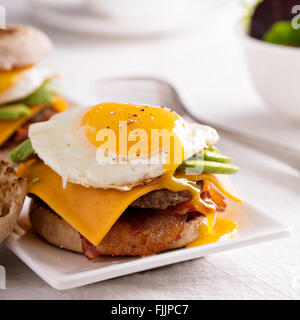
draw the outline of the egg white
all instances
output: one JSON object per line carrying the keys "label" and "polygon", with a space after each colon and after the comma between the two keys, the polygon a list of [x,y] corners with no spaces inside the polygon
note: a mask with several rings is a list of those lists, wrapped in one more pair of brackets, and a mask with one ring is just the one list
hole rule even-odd
{"label": "egg white", "polygon": [[4,104],[20,100],[26,98],[36,90],[47,80],[58,76],[58,72],[51,67],[43,64],[38,64],[27,70],[23,72],[21,77],[17,83],[7,90],[0,95],[0,104]]}
{"label": "egg white", "polygon": [[[137,163],[128,161],[126,164],[101,164],[96,160],[97,148],[87,138],[85,134],[85,129],[81,125],[85,113],[88,109],[84,107],[69,110],[53,117],[50,121],[31,125],[29,131],[29,136],[35,151],[45,164],[52,168],[64,181],[75,183],[88,187],[107,189],[111,188],[125,191],[143,183],[148,182],[162,175],[165,171],[163,163],[154,163],[143,162]],[[180,139],[185,151],[185,158],[191,157],[196,152],[201,151],[204,147],[215,144],[219,138],[217,133],[213,128],[197,124],[186,124],[182,118],[176,125],[174,130]]]}

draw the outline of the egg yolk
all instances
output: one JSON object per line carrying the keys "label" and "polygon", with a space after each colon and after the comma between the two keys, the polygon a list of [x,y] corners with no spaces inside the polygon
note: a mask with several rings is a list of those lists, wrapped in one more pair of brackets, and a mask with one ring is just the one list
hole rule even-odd
{"label": "egg yolk", "polygon": [[[181,119],[175,112],[163,107],[156,107],[137,105],[114,103],[105,103],[92,108],[85,114],[82,125],[86,127],[86,134],[90,142],[97,147],[107,148],[121,158],[130,159],[132,156],[144,159],[149,159],[153,156],[161,153],[164,159],[164,163],[170,166],[181,164],[184,158],[184,151],[180,140],[174,131],[175,123]],[[109,139],[112,145],[107,144]]]}
{"label": "egg yolk", "polygon": [[208,222],[207,224],[203,223],[200,225],[198,238],[186,246],[189,248],[200,246],[217,242],[221,240],[233,239],[233,238],[237,237],[238,233],[238,228],[237,224],[233,221],[225,218],[220,218],[216,218],[216,222],[214,227],[212,227],[212,223]]}
{"label": "egg yolk", "polygon": [[4,93],[6,91],[12,87],[19,81],[22,76],[24,72],[33,67],[32,66],[31,64],[30,66],[28,66],[11,70],[0,70],[0,94]]}
{"label": "egg yolk", "polygon": [[200,191],[196,182],[187,180],[186,178],[175,178],[174,174],[177,168],[185,159],[185,152],[180,139],[176,133],[176,126],[178,121],[181,126],[186,126],[178,114],[164,107],[155,107],[131,104],[111,103],[104,103],[93,107],[86,112],[83,118],[82,127],[84,127],[86,136],[91,143],[98,148],[109,149],[114,154],[120,158],[127,158],[131,155],[145,159],[149,159],[154,154],[158,154],[164,158],[163,165],[165,173],[160,179],[161,187],[176,192],[184,190],[189,190],[193,196],[193,202],[195,207],[195,211],[200,211],[204,213],[210,213],[214,210],[211,205],[205,203],[200,197]]}

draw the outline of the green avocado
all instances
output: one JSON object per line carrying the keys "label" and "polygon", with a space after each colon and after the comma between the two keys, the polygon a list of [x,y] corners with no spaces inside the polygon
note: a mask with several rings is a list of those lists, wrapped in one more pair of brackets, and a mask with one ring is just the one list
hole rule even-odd
{"label": "green avocado", "polygon": [[212,161],[208,161],[200,159],[191,159],[193,160],[188,160],[181,164],[177,170],[183,170],[187,169],[193,171],[191,172],[200,173],[223,174],[234,174],[238,172],[239,168],[229,163],[224,163]]}
{"label": "green avocado", "polygon": [[203,157],[204,155],[204,160],[211,161],[219,162],[224,163],[232,163],[233,159],[229,157],[223,155],[219,153],[213,152],[206,150],[204,150]]}
{"label": "green avocado", "polygon": [[29,96],[20,102],[26,105],[35,105],[40,104],[53,103],[54,99],[53,92],[49,86],[48,82],[46,82],[39,88],[35,91]]}
{"label": "green avocado", "polygon": [[205,148],[205,150],[216,153],[220,154],[221,153],[219,149],[215,146],[210,146],[207,148]]}
{"label": "green avocado", "polygon": [[13,150],[13,151],[9,153],[9,157],[10,161],[17,164],[25,161],[31,157],[34,153],[30,139],[27,139]]}
{"label": "green avocado", "polygon": [[8,105],[4,106],[0,106],[0,119],[3,120],[14,120],[30,115],[30,110],[26,105],[19,103],[17,104]]}

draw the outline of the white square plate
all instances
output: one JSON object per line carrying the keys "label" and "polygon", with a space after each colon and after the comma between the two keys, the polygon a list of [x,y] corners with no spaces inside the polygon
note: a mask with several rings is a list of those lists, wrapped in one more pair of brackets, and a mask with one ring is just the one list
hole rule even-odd
{"label": "white square plate", "polygon": [[55,247],[45,242],[32,232],[26,213],[28,207],[28,203],[26,203],[19,223],[24,230],[26,230],[22,236],[14,232],[6,242],[7,246],[37,274],[50,285],[55,288],[61,290],[68,289],[133,273],[192,259],[223,251],[258,243],[281,238],[286,237],[290,234],[290,230],[279,222],[259,209],[248,203],[241,204],[237,204],[228,200],[228,210],[221,216],[233,219],[238,224],[239,230],[239,235],[237,238],[207,245],[191,248],[178,249],[147,257],[138,258],[118,257],[100,257],[92,262],[87,260],[83,255],[66,251]]}
{"label": "white square plate", "polygon": [[[235,239],[228,240],[199,247],[178,249],[147,257],[138,258],[118,257],[100,257],[91,263],[83,255],[70,252],[57,248],[43,241],[32,232],[27,216],[28,208],[28,200],[24,207],[19,224],[18,234],[14,231],[6,242],[9,248],[35,272],[51,286],[60,290],[73,288],[96,282],[158,267],[196,258],[223,251],[261,242],[282,238],[290,235],[290,230],[272,217],[247,202],[241,205],[231,202],[228,198],[228,208],[222,216],[233,219],[239,226],[239,236]],[[87,96],[91,97],[90,103],[96,103],[100,101],[115,101],[168,106],[180,113],[182,104],[176,91],[165,82],[149,79],[132,78],[128,79],[98,81],[89,85],[88,88],[94,88],[93,92],[89,91]]]}

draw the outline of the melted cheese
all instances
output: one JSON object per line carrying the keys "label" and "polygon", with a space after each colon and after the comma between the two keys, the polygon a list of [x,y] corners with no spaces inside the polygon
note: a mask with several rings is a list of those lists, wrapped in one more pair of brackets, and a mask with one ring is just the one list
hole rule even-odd
{"label": "melted cheese", "polygon": [[232,200],[238,203],[243,203],[243,201],[237,193],[236,191],[230,182],[229,178],[225,175],[202,174],[196,175],[190,175],[186,176],[184,173],[180,173],[175,175],[176,177],[180,178],[185,177],[189,179],[191,181],[197,181],[204,180],[208,181],[212,183],[226,196]]}
{"label": "melted cheese", "polygon": [[[32,193],[40,198],[75,229],[89,240],[93,245],[98,245],[116,221],[130,204],[143,195],[155,190],[163,189],[166,185],[164,179],[159,179],[150,184],[138,186],[128,191],[122,191],[111,189],[105,189],[86,188],[78,184],[68,183],[64,189],[60,176],[47,166],[40,161],[31,161],[26,164],[19,167],[18,174],[22,177],[28,178],[28,193]],[[209,214],[214,213],[210,207],[205,207],[205,203],[199,203],[203,206],[198,211]],[[40,179],[38,183],[32,183],[36,178]]]}
{"label": "melted cheese", "polygon": [[16,120],[0,120],[0,129],[1,127],[0,134],[0,145],[4,144],[13,134],[14,132],[22,126],[30,119],[44,108],[44,105],[38,105],[30,108],[30,115],[21,118]]}
{"label": "melted cheese", "polygon": [[213,228],[213,231],[210,230],[211,226],[209,222],[207,223],[209,224],[202,223],[199,229],[199,235],[197,239],[191,243],[186,246],[189,248],[199,246],[216,242],[229,239],[235,238],[238,234],[238,228],[235,222],[231,220],[223,218],[216,218],[216,221]]}
{"label": "melted cheese", "polygon": [[62,97],[55,95],[54,98],[54,100],[52,104],[53,108],[58,112],[63,112],[67,110],[68,109],[68,105],[67,101],[62,98]]}
{"label": "melted cheese", "polygon": [[[41,105],[37,105],[30,107],[30,115],[21,118],[16,120],[0,120],[0,147],[5,142],[21,127],[34,116],[38,113],[44,108],[50,105],[46,104],[43,104]],[[58,112],[63,112],[68,109],[68,105],[66,101],[62,98],[58,96],[54,96],[54,100],[52,104],[53,108]]]}
{"label": "melted cheese", "polygon": [[27,66],[22,68],[5,71],[7,70],[4,70],[0,71],[0,94],[1,94],[6,91],[12,87],[19,81],[22,76],[24,72],[31,68],[33,66]]}
{"label": "melted cheese", "polygon": [[[167,186],[164,178],[158,179],[150,184],[138,186],[128,191],[121,191],[113,189],[105,189],[87,188],[77,184],[67,183],[64,187],[60,176],[56,174],[53,170],[38,160],[32,160],[20,166],[18,170],[18,175],[28,179],[28,193],[36,195],[41,199],[75,229],[92,243],[96,246],[98,245],[121,215],[130,204],[140,197],[152,191],[163,189]],[[209,207],[205,207],[205,203],[200,203],[201,207],[199,211],[207,215],[208,227],[209,234],[213,236],[213,224],[215,217],[215,212]],[[39,181],[34,183],[38,177]]]}

